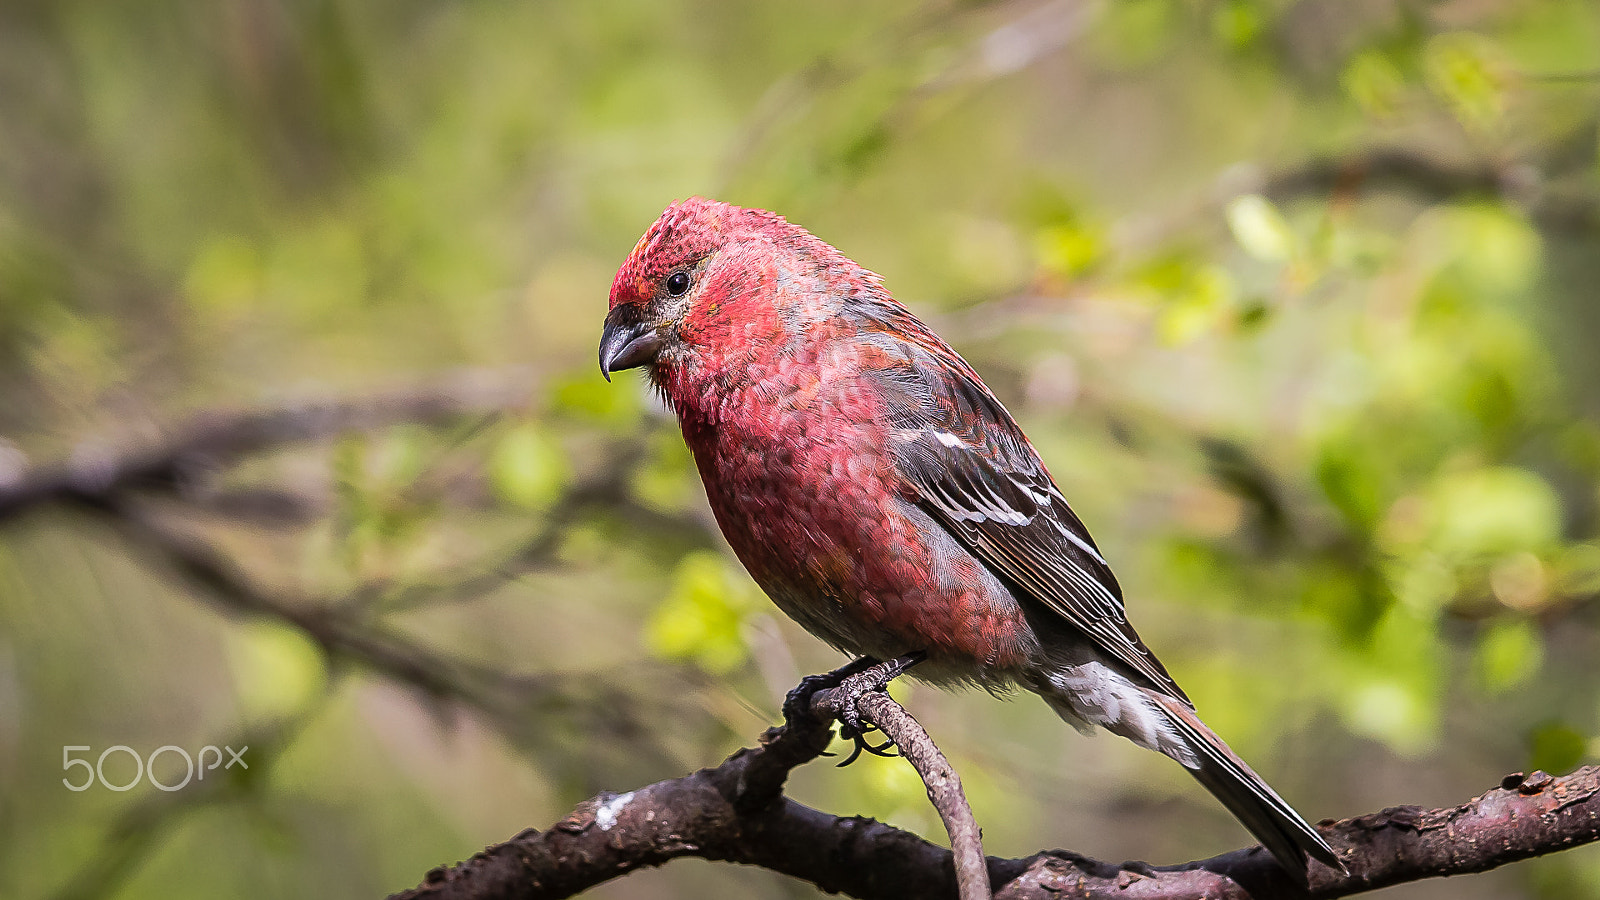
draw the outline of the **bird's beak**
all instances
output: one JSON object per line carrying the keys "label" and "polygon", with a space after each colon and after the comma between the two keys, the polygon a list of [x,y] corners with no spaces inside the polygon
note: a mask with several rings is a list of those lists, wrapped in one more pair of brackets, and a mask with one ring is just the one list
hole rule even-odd
{"label": "bird's beak", "polygon": [[609,382],[610,373],[648,364],[655,359],[663,344],[663,337],[654,323],[629,321],[639,312],[627,306],[617,306],[607,315],[599,347],[599,362],[602,373]]}

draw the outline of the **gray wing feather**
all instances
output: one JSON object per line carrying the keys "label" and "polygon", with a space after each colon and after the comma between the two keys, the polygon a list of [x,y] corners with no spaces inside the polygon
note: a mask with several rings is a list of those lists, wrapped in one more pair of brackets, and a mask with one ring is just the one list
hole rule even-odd
{"label": "gray wing feather", "polygon": [[867,371],[883,401],[893,436],[889,449],[908,492],[976,556],[1022,592],[1058,614],[1158,691],[1185,702],[1189,701],[1125,619],[1121,588],[1080,519],[1070,508],[1019,427],[964,360],[907,311],[879,308],[863,320],[870,345],[883,352],[882,364]]}

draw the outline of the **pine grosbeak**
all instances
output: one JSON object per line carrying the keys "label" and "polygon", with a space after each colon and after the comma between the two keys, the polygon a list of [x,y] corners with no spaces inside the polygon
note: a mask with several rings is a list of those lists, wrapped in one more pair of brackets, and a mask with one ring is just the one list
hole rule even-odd
{"label": "pine grosbeak", "polygon": [[718,523],[737,556],[778,607],[817,637],[846,652],[885,660],[924,653],[914,676],[940,684],[970,683],[998,691],[1016,685],[1038,694],[1060,717],[1087,733],[1097,725],[1179,761],[1259,839],[1286,870],[1304,880],[1308,855],[1337,869],[1343,866],[1318,834],[1199,719],[1192,704],[1126,620],[1121,590],[1109,566],[1017,424],[966,361],[885,290],[879,277],[779,215],[696,198],[670,206],[642,237],[614,279],[599,355],[603,373],[641,366],[678,417]]}

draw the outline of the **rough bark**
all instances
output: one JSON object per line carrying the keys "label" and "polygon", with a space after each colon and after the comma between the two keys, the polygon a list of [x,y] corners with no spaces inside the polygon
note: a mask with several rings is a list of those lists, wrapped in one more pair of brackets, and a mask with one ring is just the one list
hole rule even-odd
{"label": "rough bark", "polygon": [[[869,900],[910,897],[957,897],[951,853],[907,832],[864,818],[831,816],[782,796],[787,771],[818,756],[827,745],[828,727],[820,724],[800,731],[770,730],[758,747],[743,749],[718,766],[621,795],[603,794],[586,801],[547,831],[528,830],[455,866],[432,869],[419,887],[394,895],[393,900],[534,900],[565,897],[634,870],[689,856],[761,866],[812,882],[825,890]],[[1056,900],[1063,897],[1180,900],[1187,898],[1339,897],[1424,878],[1468,874],[1600,839],[1600,767],[1590,766],[1557,779],[1543,772],[1509,775],[1500,786],[1456,807],[1433,809],[1405,806],[1321,825],[1320,830],[1350,870],[1348,877],[1314,864],[1308,893],[1297,887],[1259,845],[1176,867],[1108,863],[1057,850],[1019,859],[987,858],[988,872],[997,900]]]}

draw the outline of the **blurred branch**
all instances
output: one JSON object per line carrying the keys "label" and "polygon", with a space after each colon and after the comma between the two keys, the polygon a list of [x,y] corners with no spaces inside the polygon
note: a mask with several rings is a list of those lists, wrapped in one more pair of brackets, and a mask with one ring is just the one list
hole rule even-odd
{"label": "blurred branch", "polygon": [[[634,870],[687,856],[761,866],[814,883],[823,890],[862,898],[951,897],[957,893],[951,853],[911,834],[868,819],[835,817],[797,803],[781,794],[789,770],[816,758],[826,746],[831,727],[818,720],[766,732],[758,747],[740,750],[718,766],[620,795],[604,793],[583,803],[547,832],[528,830],[456,866],[431,870],[419,887],[393,896],[395,900],[530,900],[566,897]],[[1600,839],[1600,767],[1586,767],[1559,779],[1540,772],[1506,777],[1501,786],[1457,807],[1427,810],[1409,805],[1324,825],[1321,830],[1352,872],[1348,877],[1316,865],[1310,873],[1310,898],[1339,897],[1424,878],[1473,873]],[[1003,900],[1042,900],[1066,895],[1089,898],[1235,898],[1306,895],[1261,847],[1253,847],[1170,868],[1101,862],[1062,851],[1047,851],[1025,859],[988,858],[988,873]],[[826,690],[813,697],[813,710],[826,714],[835,698]],[[882,712],[877,700],[857,708],[864,717]]]}
{"label": "blurred branch", "polygon": [[516,369],[499,371],[464,371],[414,389],[385,392],[363,397],[293,403],[275,409],[203,413],[196,417],[161,445],[141,449],[117,450],[87,442],[81,444],[70,462],[0,473],[0,523],[43,503],[68,500],[95,501],[129,489],[156,489],[181,493],[207,473],[249,455],[296,443],[321,440],[354,431],[367,431],[403,423],[434,424],[510,411],[523,406],[534,382],[528,372]]}
{"label": "blurred branch", "polygon": [[1270,172],[1256,181],[1254,191],[1277,200],[1289,199],[1303,194],[1332,192],[1346,194],[1365,188],[1409,191],[1431,199],[1443,199],[1463,194],[1489,194],[1512,193],[1526,189],[1533,173],[1525,167],[1453,164],[1417,151],[1400,148],[1378,148],[1341,157],[1324,157],[1309,160],[1298,165]]}
{"label": "blurred branch", "polygon": [[1307,196],[1326,195],[1335,200],[1350,200],[1365,189],[1409,193],[1433,202],[1474,197],[1496,197],[1524,208],[1543,228],[1578,233],[1600,231],[1600,196],[1584,190],[1559,190],[1545,173],[1528,163],[1452,162],[1418,150],[1391,146],[1342,155],[1319,157],[1275,169],[1243,164],[1225,170],[1210,187],[1188,202],[1176,202],[1158,214],[1132,218],[1117,224],[1114,244],[1121,253],[1139,255],[1160,246],[1197,221],[1219,221],[1218,210],[1240,195],[1258,193],[1280,203]]}
{"label": "blurred branch", "polygon": [[[351,432],[404,424],[444,425],[464,420],[470,424],[520,408],[530,392],[531,376],[520,369],[463,373],[426,386],[359,397],[295,404],[263,411],[202,414],[158,447],[115,454],[84,451],[74,463],[28,470],[0,482],[0,522],[43,504],[56,503],[91,514],[112,527],[135,551],[193,588],[197,595],[227,614],[276,620],[303,632],[334,663],[347,662],[422,693],[440,714],[452,711],[447,702],[478,711],[516,747],[579,756],[568,748],[570,733],[581,733],[637,763],[642,753],[668,766],[660,737],[644,727],[646,708],[683,706],[679,678],[646,678],[662,689],[648,697],[605,677],[515,673],[446,656],[392,628],[381,615],[428,602],[476,598],[519,574],[556,561],[563,539],[581,512],[605,508],[643,530],[709,542],[710,526],[689,516],[650,510],[629,495],[626,476],[644,452],[636,443],[610,455],[548,506],[538,530],[499,560],[449,581],[404,585],[373,581],[339,597],[297,596],[262,584],[199,528],[182,523],[183,512],[215,509],[215,493],[196,489],[211,474],[254,454]],[[242,500],[248,505],[302,513],[308,501],[298,495],[269,489]],[[170,496],[181,512],[165,510],[154,501]],[[564,723],[562,730],[536,725],[554,718]],[[581,753],[586,767],[593,768],[593,749]]]}
{"label": "blurred branch", "polygon": [[1317,193],[1352,195],[1365,188],[1407,191],[1434,201],[1474,195],[1495,196],[1524,207],[1530,215],[1546,227],[1570,231],[1588,231],[1600,226],[1600,198],[1590,194],[1556,192],[1548,185],[1546,175],[1530,163],[1454,163],[1417,151],[1400,148],[1379,148],[1342,157],[1319,158],[1269,174],[1259,183],[1258,192],[1277,200]]}
{"label": "blurred branch", "polygon": [[379,603],[389,613],[422,605],[464,601],[479,597],[525,572],[556,563],[562,542],[582,513],[601,508],[615,512],[642,530],[689,537],[711,547],[717,541],[711,524],[688,515],[659,512],[638,502],[629,494],[627,476],[644,457],[645,447],[637,442],[624,445],[593,473],[568,485],[548,509],[541,527],[508,550],[502,551],[495,561],[448,581],[413,582],[397,587],[381,582],[360,587],[343,604],[354,607],[368,607]]}
{"label": "blurred branch", "polygon": [[[750,163],[781,141],[781,127],[799,122],[822,96],[860,82],[864,73],[923,64],[917,78],[842,144],[859,149],[896,132],[928,101],[958,88],[970,88],[1013,75],[1065,49],[1084,33],[1103,5],[1096,0],[1047,0],[1039,3],[987,2],[929,3],[860,42],[864,52],[820,56],[804,69],[777,81],[767,89],[721,166],[722,180],[712,195],[725,195]],[[993,8],[1022,8],[1019,13],[972,36],[958,34],[962,25]],[[915,55],[954,33],[958,39],[935,57],[938,65],[928,67]]]}
{"label": "blurred branch", "polygon": [[484,713],[497,728],[524,747],[539,736],[527,726],[542,711],[558,705],[562,714],[580,717],[591,735],[636,742],[645,732],[638,698],[626,690],[589,677],[515,674],[447,658],[375,622],[355,617],[339,606],[287,599],[261,587],[212,543],[178,529],[139,505],[108,497],[95,500],[80,499],[79,505],[102,515],[128,542],[171,570],[215,605],[229,613],[272,618],[295,627],[316,643],[330,659],[347,661],[418,690],[431,700],[453,700]]}

